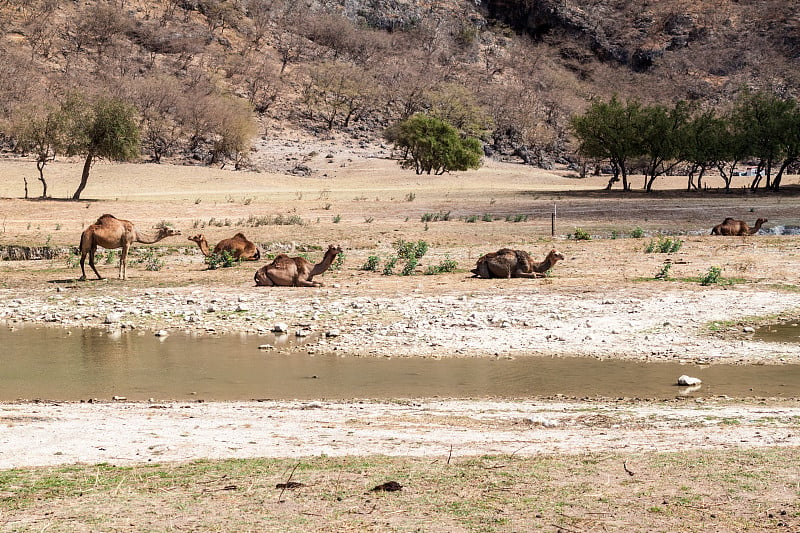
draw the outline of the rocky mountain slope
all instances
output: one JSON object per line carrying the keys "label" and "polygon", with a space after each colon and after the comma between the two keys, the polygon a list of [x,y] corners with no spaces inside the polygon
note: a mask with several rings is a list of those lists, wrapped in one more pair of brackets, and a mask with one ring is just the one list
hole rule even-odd
{"label": "rocky mountain slope", "polygon": [[384,127],[417,111],[433,111],[465,131],[483,137],[491,155],[518,157],[541,166],[571,151],[568,120],[592,98],[616,94],[646,102],[688,100],[702,107],[724,107],[745,87],[795,96],[800,86],[800,20],[795,3],[776,0],[718,0],[700,3],[683,0],[487,0],[311,0],[301,3],[278,0],[89,1],[80,3],[30,0],[0,3],[0,127],[6,151],[14,149],[16,131],[43,109],[57,105],[71,92],[114,95],[135,104],[141,116],[144,156],[154,160],[173,157],[207,163],[255,164],[241,138],[262,137],[255,150],[290,140],[348,138],[359,144],[379,142]]}

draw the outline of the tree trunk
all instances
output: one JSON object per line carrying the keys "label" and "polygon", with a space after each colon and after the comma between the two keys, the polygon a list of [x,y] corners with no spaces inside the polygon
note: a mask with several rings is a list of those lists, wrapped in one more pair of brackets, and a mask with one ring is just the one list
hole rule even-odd
{"label": "tree trunk", "polygon": [[39,180],[42,184],[43,189],[41,197],[46,199],[47,195],[47,183],[44,177],[43,173],[43,169],[47,161],[37,160],[37,169],[39,173]]}
{"label": "tree trunk", "polygon": [[79,186],[75,192],[72,197],[73,200],[79,200],[82,192],[87,185],[90,169],[93,162],[94,157],[94,153],[90,151],[87,156],[84,165],[81,177],[81,181]]}

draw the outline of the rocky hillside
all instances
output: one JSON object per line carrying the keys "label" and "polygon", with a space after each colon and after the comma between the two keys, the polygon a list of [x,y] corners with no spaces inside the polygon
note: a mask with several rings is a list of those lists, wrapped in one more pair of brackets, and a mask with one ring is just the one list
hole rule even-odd
{"label": "rocky hillside", "polygon": [[257,151],[294,140],[345,138],[355,147],[379,144],[384,127],[417,111],[431,111],[485,141],[487,153],[546,166],[572,150],[566,121],[593,97],[615,94],[645,102],[689,100],[703,107],[725,107],[744,86],[796,97],[800,83],[800,18],[793,2],[778,0],[719,0],[700,2],[685,0],[310,0],[299,3],[286,0],[139,0],[62,2],[52,0],[0,1],[0,128],[6,153],[14,149],[21,127],[61,103],[72,93],[116,96],[135,105],[141,117],[144,157],[157,161],[174,158],[212,164],[262,165],[265,160],[247,148],[255,135]]}

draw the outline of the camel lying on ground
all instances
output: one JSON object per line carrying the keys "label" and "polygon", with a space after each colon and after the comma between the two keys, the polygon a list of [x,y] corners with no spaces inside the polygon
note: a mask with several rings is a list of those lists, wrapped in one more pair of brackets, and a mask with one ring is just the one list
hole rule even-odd
{"label": "camel lying on ground", "polygon": [[207,241],[204,235],[200,234],[191,237],[187,240],[197,243],[204,256],[209,256],[213,254],[220,254],[224,252],[228,252],[237,260],[256,260],[260,259],[260,252],[257,246],[246,238],[242,233],[236,233],[233,237],[221,240],[217,243],[212,252],[210,252]]}
{"label": "camel lying on ground", "polygon": [[533,261],[530,255],[526,251],[504,248],[494,252],[486,254],[478,259],[476,268],[472,270],[474,277],[485,278],[531,278],[544,277],[548,271],[560,260],[565,257],[553,248],[542,262]]}
{"label": "camel lying on ground", "polygon": [[151,244],[168,237],[181,235],[180,231],[165,227],[160,227],[156,235],[149,235],[138,231],[130,221],[119,219],[109,214],[104,214],[93,224],[87,227],[82,233],[80,243],[80,265],[82,273],[80,280],[86,280],[85,267],[85,259],[88,253],[90,266],[99,279],[103,279],[95,267],[95,253],[98,246],[107,249],[121,248],[119,271],[119,278],[127,280],[127,254],[132,242]]}
{"label": "camel lying on ground", "polygon": [[713,227],[711,231],[711,235],[735,236],[754,235],[760,230],[762,225],[768,221],[766,218],[758,218],[755,223],[754,227],[750,228],[744,221],[738,220],[728,217],[720,224]]}
{"label": "camel lying on ground", "polygon": [[285,254],[280,254],[269,264],[263,266],[255,273],[254,278],[257,286],[287,286],[320,287],[323,283],[312,281],[312,278],[325,272],[330,266],[336,257],[343,249],[338,246],[330,245],[320,263],[314,264],[302,257],[290,257]]}

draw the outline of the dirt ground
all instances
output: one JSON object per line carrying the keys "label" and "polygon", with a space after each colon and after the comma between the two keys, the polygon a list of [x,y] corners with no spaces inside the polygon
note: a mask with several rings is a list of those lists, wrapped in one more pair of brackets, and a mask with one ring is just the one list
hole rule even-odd
{"label": "dirt ground", "polygon": [[[22,199],[22,176],[27,176],[31,195],[38,193],[33,162],[0,163],[0,245],[74,247],[83,228],[105,212],[131,220],[145,230],[166,221],[184,233],[156,245],[164,265],[156,272],[129,265],[129,281],[115,280],[115,264],[98,264],[107,281],[76,282],[80,269],[68,258],[0,263],[0,318],[10,327],[23,322],[52,322],[56,326],[134,327],[149,330],[257,331],[279,321],[342,333],[313,348],[360,356],[513,357],[529,354],[632,358],[703,363],[798,364],[799,347],[753,340],[750,327],[800,317],[799,236],[766,234],[733,238],[709,236],[709,229],[728,215],[751,222],[765,216],[768,228],[799,225],[795,175],[788,179],[785,193],[683,193],[685,177],[659,179],[654,194],[602,192],[607,176],[580,180],[566,171],[547,172],[509,163],[489,163],[477,172],[431,177],[401,171],[394,160],[312,146],[301,160],[315,171],[308,177],[179,166],[97,164],[81,201]],[[544,398],[497,401],[485,399],[400,399],[395,401],[223,403],[101,403],[20,402],[0,404],[0,469],[79,463],[137,464],[154,460],[179,462],[200,458],[384,455],[403,457],[496,454],[565,456],[584,453],[783,448],[800,446],[800,404],[796,398],[702,399],[689,395],[673,401]],[[345,265],[320,277],[326,286],[316,289],[255,289],[251,276],[260,263],[210,271],[188,236],[203,232],[211,244],[240,230],[269,253],[305,251],[315,261],[329,242],[345,247]],[[476,280],[467,273],[478,256],[505,246],[525,249],[538,257],[555,247],[566,256],[547,279],[535,280]],[[397,239],[427,241],[431,247],[420,268],[453,258],[459,271],[440,275],[387,276],[362,270],[369,256],[390,257]],[[67,198],[77,184],[78,164],[56,163],[47,168],[53,198]],[[644,253],[645,246],[664,235],[683,242],[678,253]],[[245,312],[214,318],[199,310],[210,302],[224,309],[244,305]],[[703,287],[698,281],[713,267],[721,268],[722,282]],[[590,233],[591,240],[572,239],[577,228]],[[120,324],[106,324],[109,313],[122,313]],[[654,280],[668,262],[670,280]],[[278,215],[297,224],[274,224]]]}

